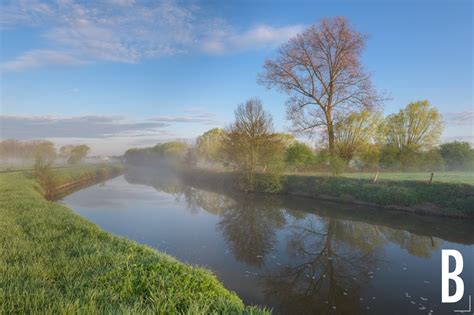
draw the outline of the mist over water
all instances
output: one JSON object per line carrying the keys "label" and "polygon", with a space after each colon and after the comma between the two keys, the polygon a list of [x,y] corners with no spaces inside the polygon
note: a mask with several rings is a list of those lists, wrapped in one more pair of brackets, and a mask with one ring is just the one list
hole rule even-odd
{"label": "mist over water", "polygon": [[[148,169],[132,169],[125,175],[77,192],[63,199],[64,204],[108,231],[137,241],[170,254],[183,262],[203,266],[212,270],[228,289],[236,292],[246,303],[266,306],[281,314],[323,313],[356,314],[375,313],[379,314],[422,313],[444,314],[467,307],[467,296],[474,290],[474,275],[468,266],[474,264],[474,223],[455,219],[424,217],[350,205],[335,204],[316,200],[283,196],[273,196],[206,190],[188,185],[172,174]],[[458,249],[464,258],[465,299],[455,305],[441,304],[441,249]]]}

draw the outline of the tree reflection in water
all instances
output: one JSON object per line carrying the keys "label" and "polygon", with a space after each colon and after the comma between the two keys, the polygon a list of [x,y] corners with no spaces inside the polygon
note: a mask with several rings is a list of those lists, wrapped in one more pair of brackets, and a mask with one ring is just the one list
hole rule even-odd
{"label": "tree reflection in water", "polygon": [[284,212],[279,206],[277,199],[273,198],[258,198],[253,195],[249,194],[237,202],[232,203],[230,207],[224,208],[220,215],[221,218],[218,227],[222,232],[226,240],[229,247],[237,260],[248,264],[255,267],[261,267],[264,262],[264,258],[272,249],[276,242],[276,231],[285,225],[285,219]]}
{"label": "tree reflection in water", "polygon": [[379,261],[379,251],[384,243],[375,230],[365,233],[367,227],[357,223],[326,218],[320,218],[312,215],[304,221],[299,220],[291,225],[292,233],[288,242],[288,251],[292,257],[290,265],[271,272],[262,279],[267,299],[276,301],[280,304],[279,308],[285,313],[325,313],[333,310],[336,306],[339,313],[356,313],[361,307],[360,290],[370,279]]}
{"label": "tree reflection in water", "polygon": [[[142,183],[172,194],[179,199],[184,199],[189,210],[194,213],[204,210],[220,217],[216,227],[221,231],[229,249],[237,261],[259,269],[257,281],[265,297],[265,304],[276,306],[279,312],[293,314],[313,313],[322,314],[326,313],[353,314],[366,312],[366,303],[361,298],[368,283],[376,276],[377,270],[385,265],[382,255],[383,248],[389,243],[394,244],[405,250],[410,254],[422,258],[429,258],[433,252],[438,251],[442,241],[438,238],[414,234],[399,228],[391,228],[389,220],[376,224],[341,217],[336,219],[330,210],[318,215],[313,203],[308,201],[308,206],[303,205],[304,211],[300,211],[301,203],[291,208],[291,203],[286,202],[284,208],[278,196],[261,197],[261,195],[212,192],[185,185],[177,180],[170,181],[165,176],[154,177]],[[279,255],[278,259],[286,259],[289,264],[282,266],[269,256],[273,250],[272,257]],[[277,241],[286,242],[277,248],[286,248],[283,253],[275,250]],[[126,180],[140,182],[140,178],[129,175]],[[279,231],[283,232],[288,238],[276,238]]]}

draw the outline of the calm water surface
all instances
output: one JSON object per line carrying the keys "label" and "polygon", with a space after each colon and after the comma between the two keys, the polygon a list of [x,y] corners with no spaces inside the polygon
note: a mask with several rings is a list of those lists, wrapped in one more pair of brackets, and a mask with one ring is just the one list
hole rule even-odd
{"label": "calm water surface", "polygon": [[[474,223],[450,219],[430,218],[300,198],[275,196],[261,196],[234,193],[225,194],[187,186],[175,178],[143,171],[130,173],[74,193],[63,199],[63,203],[108,231],[137,241],[172,255],[182,261],[211,269],[228,289],[235,291],[246,303],[272,307],[275,314],[455,314],[452,310],[468,308],[468,294],[474,295]],[[441,304],[441,249],[458,249],[464,256],[464,268],[465,298],[457,304]]]}

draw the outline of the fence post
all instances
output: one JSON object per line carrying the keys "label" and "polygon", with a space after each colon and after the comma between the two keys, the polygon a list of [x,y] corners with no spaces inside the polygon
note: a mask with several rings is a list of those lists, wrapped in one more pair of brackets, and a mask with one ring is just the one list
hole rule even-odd
{"label": "fence post", "polygon": [[429,182],[431,185],[433,178],[434,174],[432,171]]}
{"label": "fence post", "polygon": [[377,171],[373,179],[373,183],[376,183],[377,179],[378,179],[379,171]]}

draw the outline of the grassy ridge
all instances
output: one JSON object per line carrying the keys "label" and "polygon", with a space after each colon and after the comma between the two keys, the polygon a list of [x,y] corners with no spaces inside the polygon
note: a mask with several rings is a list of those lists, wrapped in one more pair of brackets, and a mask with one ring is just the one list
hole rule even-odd
{"label": "grassy ridge", "polygon": [[[368,179],[349,178],[344,176],[284,175],[277,182],[271,175],[257,174],[257,192],[289,194],[320,198],[325,198],[348,202],[363,202],[384,207],[427,214],[466,217],[474,217],[474,186],[460,183],[446,183],[434,182],[430,184],[419,181],[397,180],[380,180],[375,183]],[[238,179],[235,173],[222,171],[212,171],[201,169],[190,169],[184,172],[188,181],[199,186],[208,185],[237,188]]]}
{"label": "grassy ridge", "polygon": [[[86,314],[121,313],[262,313],[259,309],[244,306],[241,300],[234,294],[225,289],[215,276],[205,269],[192,267],[179,262],[171,257],[131,241],[111,235],[61,205],[44,199],[36,182],[26,173],[0,174],[0,313],[82,313]],[[73,173],[82,173],[78,168],[59,175],[59,177],[74,179]]]}

